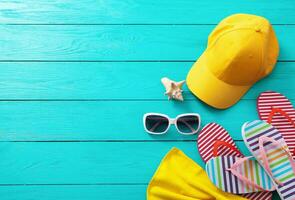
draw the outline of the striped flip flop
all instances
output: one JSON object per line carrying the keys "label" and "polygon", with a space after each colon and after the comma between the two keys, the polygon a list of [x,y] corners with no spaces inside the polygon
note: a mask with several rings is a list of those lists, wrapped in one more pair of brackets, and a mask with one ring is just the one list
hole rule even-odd
{"label": "striped flip flop", "polygon": [[277,92],[271,91],[267,91],[262,93],[261,93],[257,99],[257,108],[260,119],[265,121],[273,125],[282,135],[290,150],[295,160],[295,110],[291,102],[283,95]]}
{"label": "striped flip flop", "polygon": [[[197,143],[197,147],[201,157],[204,161],[205,163],[213,157],[215,157],[213,153],[214,146],[217,141],[220,143],[220,141],[229,145],[219,145],[218,152],[219,155],[236,156],[240,156],[241,158],[242,154],[238,151],[237,150],[236,152],[237,148],[234,142],[234,141],[229,134],[223,127],[216,123],[209,123],[202,129],[198,135]],[[229,148],[230,145],[233,148]]]}
{"label": "striped flip flop", "polygon": [[[197,145],[200,155],[205,163],[209,161],[211,158],[219,156],[227,156],[244,157],[235,144],[234,140],[232,138],[228,132],[220,125],[216,123],[210,123],[206,125],[205,125],[198,135],[197,144]],[[242,196],[247,199],[254,200],[271,200],[272,198],[272,193],[270,192],[257,192],[253,193],[243,194]]]}
{"label": "striped flip flop", "polygon": [[264,168],[267,172],[272,178],[275,184],[276,189],[282,199],[287,200],[295,200],[295,161],[293,160],[287,145],[284,139],[279,131],[272,126],[272,125],[260,120],[256,120],[254,121],[245,123],[242,128],[242,133],[244,141],[246,145],[250,151],[257,160]]}
{"label": "striped flip flop", "polygon": [[241,194],[250,193],[261,191],[271,191],[275,190],[271,179],[261,165],[255,159],[253,160],[248,157],[241,158],[233,156],[221,156],[210,159],[206,164],[206,171],[211,181],[220,189],[226,192],[237,194]]}

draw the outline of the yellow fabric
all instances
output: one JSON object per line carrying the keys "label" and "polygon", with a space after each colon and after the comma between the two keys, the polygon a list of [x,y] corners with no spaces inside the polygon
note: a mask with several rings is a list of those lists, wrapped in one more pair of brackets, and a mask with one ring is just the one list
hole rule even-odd
{"label": "yellow fabric", "polygon": [[216,200],[245,200],[245,198],[221,191],[213,185],[204,170],[199,166],[195,162],[189,158],[181,151],[175,148],[173,148],[165,157],[162,161],[150,183],[147,190],[147,199],[150,200]]}
{"label": "yellow fabric", "polygon": [[223,109],[230,107],[240,99],[254,83],[266,76],[271,72],[277,60],[279,52],[279,45],[271,24],[264,18],[258,16],[245,14],[236,14],[226,18],[219,23],[209,36],[208,41],[207,48],[190,70],[187,77],[187,84],[190,90],[200,99],[206,103],[216,108]]}

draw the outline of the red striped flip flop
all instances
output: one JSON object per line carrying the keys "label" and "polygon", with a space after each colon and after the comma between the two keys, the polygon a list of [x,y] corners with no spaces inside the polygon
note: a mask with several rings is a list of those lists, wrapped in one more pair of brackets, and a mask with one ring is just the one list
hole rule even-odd
{"label": "red striped flip flop", "polygon": [[257,100],[257,108],[260,119],[265,121],[273,125],[281,133],[291,152],[295,159],[295,110],[291,102],[283,95],[277,92],[271,91],[267,91],[260,94]]}
{"label": "red striped flip flop", "polygon": [[234,148],[237,149],[236,145],[235,145],[234,141],[229,134],[223,127],[218,124],[214,123],[209,123],[202,129],[198,136],[197,143],[197,145],[200,155],[206,164],[213,156],[214,158],[213,152],[214,146],[216,141],[221,141],[225,143],[230,144],[227,146],[223,145],[219,147],[218,151],[219,155],[224,156],[241,156],[242,154],[227,147],[230,145]]}
{"label": "red striped flip flop", "polygon": [[[206,164],[211,158],[215,157],[220,156],[232,156],[243,157],[242,153],[239,151],[232,138],[229,134],[223,127],[218,124],[214,123],[210,123],[203,127],[203,128],[199,134],[198,133],[197,145],[200,155]],[[272,198],[272,193],[270,192],[254,192],[256,193],[251,193],[240,195],[247,199],[254,200],[271,200]]]}

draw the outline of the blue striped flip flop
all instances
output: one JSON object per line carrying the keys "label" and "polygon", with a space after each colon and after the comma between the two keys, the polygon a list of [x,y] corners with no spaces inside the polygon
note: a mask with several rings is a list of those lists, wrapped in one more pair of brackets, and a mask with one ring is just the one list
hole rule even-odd
{"label": "blue striped flip flop", "polygon": [[280,132],[271,125],[263,121],[256,120],[254,121],[245,123],[242,128],[242,135],[245,143],[248,148],[253,155],[257,160],[264,168],[269,175],[271,176],[277,191],[283,200],[295,200],[295,161],[293,160],[287,145],[282,136]]}
{"label": "blue striped flip flop", "polygon": [[261,191],[271,191],[275,190],[271,179],[260,164],[254,159],[254,160],[247,157],[242,158],[234,156],[221,156],[210,159],[206,164],[206,171],[211,181],[220,189],[226,192],[237,194],[243,194],[256,192]]}

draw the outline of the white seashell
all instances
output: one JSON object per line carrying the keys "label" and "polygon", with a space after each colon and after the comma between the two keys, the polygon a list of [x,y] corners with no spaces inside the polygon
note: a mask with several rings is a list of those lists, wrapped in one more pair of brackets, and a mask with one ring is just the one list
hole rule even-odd
{"label": "white seashell", "polygon": [[182,95],[183,89],[182,91],[182,87],[185,82],[184,80],[182,81],[177,82],[173,81],[166,77],[163,77],[161,80],[166,90],[165,95],[167,95],[169,100],[172,99],[173,99],[177,100],[182,101],[184,100]]}

